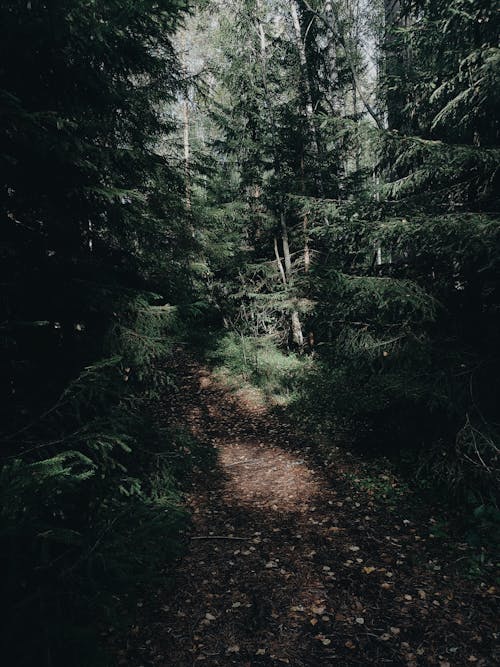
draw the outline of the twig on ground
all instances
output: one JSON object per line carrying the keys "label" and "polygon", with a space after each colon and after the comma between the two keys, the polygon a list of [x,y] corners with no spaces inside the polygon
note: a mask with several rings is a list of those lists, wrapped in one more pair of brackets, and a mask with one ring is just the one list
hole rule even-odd
{"label": "twig on ground", "polygon": [[230,540],[247,541],[252,538],[247,537],[225,536],[213,536],[209,535],[207,536],[195,536],[191,537],[191,540],[202,540],[206,539],[209,540]]}

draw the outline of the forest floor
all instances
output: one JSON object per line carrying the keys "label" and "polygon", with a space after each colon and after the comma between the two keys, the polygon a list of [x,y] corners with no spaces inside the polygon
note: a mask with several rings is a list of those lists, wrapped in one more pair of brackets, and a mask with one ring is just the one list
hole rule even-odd
{"label": "forest floor", "polygon": [[[219,455],[214,472],[196,476],[187,500],[192,516],[187,552],[173,574],[175,585],[157,589],[141,597],[126,643],[119,651],[118,664],[135,666],[265,666],[289,664],[293,667],[328,665],[500,665],[498,614],[499,588],[484,578],[467,578],[457,570],[460,561],[468,557],[465,544],[451,551],[430,535],[433,516],[406,517],[398,507],[390,506],[371,488],[358,483],[363,471],[352,457],[343,456],[326,468],[318,463],[299,433],[283,418],[269,412],[251,391],[230,392],[207,368],[182,352],[177,356],[178,385],[163,406],[165,418],[187,426],[196,437],[213,442]],[[390,477],[380,473],[382,483],[391,485]]]}

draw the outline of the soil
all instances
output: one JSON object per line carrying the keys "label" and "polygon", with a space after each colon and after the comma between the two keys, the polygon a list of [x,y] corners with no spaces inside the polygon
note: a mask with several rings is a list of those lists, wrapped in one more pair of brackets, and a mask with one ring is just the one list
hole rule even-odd
{"label": "soil", "polygon": [[208,369],[184,353],[178,353],[178,388],[167,397],[163,408],[165,421],[186,425],[196,437],[215,444],[219,458],[211,474],[197,474],[186,501],[192,516],[188,548],[173,574],[175,585],[145,593],[138,605],[135,620],[116,660],[121,666],[266,666],[287,664],[293,667],[328,665],[481,665],[500,665],[498,614],[499,587],[484,577],[469,579],[458,569],[458,562],[469,557],[468,546],[457,544],[453,551],[431,536],[432,515],[417,521],[391,506],[372,489],[356,483],[363,472],[355,460],[345,455],[327,466],[319,464],[304,434],[243,391],[230,392]]}

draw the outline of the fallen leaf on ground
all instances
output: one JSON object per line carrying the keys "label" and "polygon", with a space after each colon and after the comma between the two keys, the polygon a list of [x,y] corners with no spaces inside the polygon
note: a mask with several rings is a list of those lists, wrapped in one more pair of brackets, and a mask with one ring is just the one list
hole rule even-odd
{"label": "fallen leaf on ground", "polygon": [[319,615],[323,614],[325,610],[325,606],[314,606],[314,604],[311,608],[311,610],[314,614]]}

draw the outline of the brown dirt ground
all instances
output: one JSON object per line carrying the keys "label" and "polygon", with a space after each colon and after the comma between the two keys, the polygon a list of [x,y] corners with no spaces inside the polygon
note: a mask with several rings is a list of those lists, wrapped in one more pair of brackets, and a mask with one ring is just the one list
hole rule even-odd
{"label": "brown dirt ground", "polygon": [[203,365],[179,354],[179,386],[164,405],[165,419],[187,425],[195,436],[211,440],[219,450],[216,470],[208,475],[199,475],[187,500],[193,519],[187,552],[174,571],[175,586],[144,594],[129,634],[118,651],[117,664],[135,666],[267,666],[288,664],[293,667],[341,665],[450,665],[500,665],[498,646],[498,588],[485,580],[466,580],[446,558],[448,552],[429,536],[429,524],[399,517],[370,492],[352,483],[358,464],[351,459],[325,467],[316,464],[304,446],[304,435],[299,435],[282,419],[270,414],[243,391],[229,393]]}

